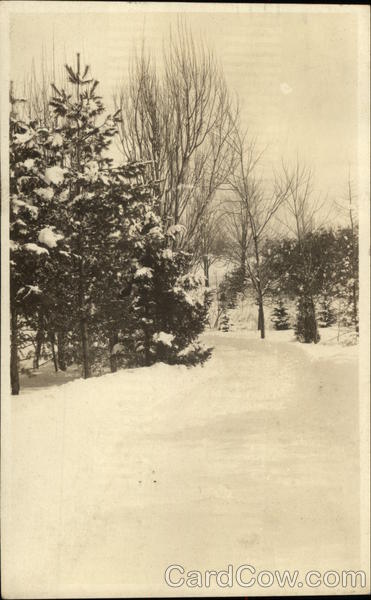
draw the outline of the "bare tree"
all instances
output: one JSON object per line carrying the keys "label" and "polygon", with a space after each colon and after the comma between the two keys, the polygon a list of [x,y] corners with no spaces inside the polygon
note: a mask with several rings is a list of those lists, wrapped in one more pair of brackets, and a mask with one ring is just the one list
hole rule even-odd
{"label": "bare tree", "polygon": [[214,200],[206,208],[203,212],[202,216],[195,230],[195,234],[191,240],[190,246],[194,259],[194,264],[202,267],[204,274],[206,287],[210,287],[210,270],[211,266],[221,259],[225,258],[225,237],[223,229],[223,222],[221,216],[221,203]]}
{"label": "bare tree", "polygon": [[236,123],[231,140],[234,153],[237,157],[236,166],[228,180],[230,188],[234,194],[232,201],[232,209],[228,211],[229,217],[229,230],[235,234],[234,245],[239,254],[238,258],[242,273],[247,275],[255,292],[258,306],[258,326],[263,340],[265,333],[264,298],[269,288],[270,280],[262,262],[262,248],[273,218],[287,197],[289,187],[288,182],[283,186],[275,179],[273,189],[269,192],[261,177],[257,175],[256,170],[263,153],[257,151],[257,139],[249,139],[247,132],[241,133],[240,127]]}
{"label": "bare tree", "polygon": [[224,79],[212,53],[201,42],[196,43],[190,31],[180,23],[175,36],[171,34],[168,46],[163,57],[163,71],[160,77],[152,60],[146,56],[143,47],[140,56],[136,58],[130,70],[128,83],[122,87],[114,97],[115,107],[121,109],[123,117],[120,139],[123,153],[128,160],[148,160],[150,164],[150,178],[159,182],[159,194],[164,223],[173,224],[183,223],[187,230],[179,239],[180,245],[185,248],[189,247],[196,234],[196,230],[208,205],[212,200],[217,190],[225,181],[232,167],[233,157],[228,139],[233,126],[232,113],[236,111],[232,106]]}

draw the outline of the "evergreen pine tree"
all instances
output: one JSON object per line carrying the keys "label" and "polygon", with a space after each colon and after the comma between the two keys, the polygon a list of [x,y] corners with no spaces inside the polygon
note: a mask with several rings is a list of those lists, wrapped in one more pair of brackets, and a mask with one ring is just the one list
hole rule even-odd
{"label": "evergreen pine tree", "polygon": [[220,320],[220,324],[219,329],[224,332],[226,332],[230,331],[231,327],[231,325],[229,317],[227,313],[225,312],[224,312]]}
{"label": "evergreen pine tree", "polygon": [[20,352],[23,346],[31,344],[30,332],[38,330],[38,315],[42,315],[42,305],[48,295],[49,287],[46,273],[53,263],[54,254],[49,247],[56,248],[63,235],[48,227],[49,206],[52,200],[53,192],[48,186],[45,176],[46,154],[43,145],[50,132],[35,121],[29,121],[19,118],[16,109],[17,102],[11,93],[10,136],[10,251],[11,255],[10,266],[11,349],[11,385],[13,394],[19,394],[19,376],[18,367]]}
{"label": "evergreen pine tree", "polygon": [[[99,82],[90,78],[88,67],[81,74],[79,60],[76,71],[66,65],[70,83],[74,89],[73,95],[53,85],[54,94],[50,103],[52,129],[19,122],[11,115],[11,197],[12,201],[11,230],[12,266],[12,350],[14,373],[14,394],[19,388],[16,371],[19,333],[19,313],[30,317],[35,338],[37,364],[44,342],[50,343],[56,369],[64,369],[73,361],[83,365],[83,377],[88,377],[109,358],[112,372],[120,365],[149,365],[159,360],[170,363],[196,364],[207,359],[212,351],[203,348],[195,341],[206,325],[210,298],[200,279],[191,274],[192,256],[175,248],[180,225],[165,230],[158,201],[158,183],[147,178],[148,163],[137,162],[115,167],[107,152],[117,130],[118,114],[104,117],[104,106],[96,91]],[[17,307],[24,297],[29,310]]]}
{"label": "evergreen pine tree", "polygon": [[173,364],[184,364],[191,365],[204,362],[210,355],[211,350],[202,348],[196,339],[206,326],[210,301],[210,293],[203,285],[202,278],[190,274],[191,256],[183,251],[171,249],[178,233],[176,225],[165,233],[154,199],[152,210],[148,208],[148,198],[145,219],[137,229],[137,238],[133,245],[130,277],[126,280],[126,289],[130,291],[128,298],[129,302],[129,309],[119,335],[121,355],[128,365],[150,365],[157,361]]}
{"label": "evergreen pine tree", "polygon": [[274,326],[274,329],[279,330],[288,330],[290,327],[290,318],[286,308],[282,299],[283,298],[279,298],[277,305],[274,307],[272,316],[271,320]]}
{"label": "evergreen pine tree", "polygon": [[334,310],[332,306],[331,300],[325,295],[321,299],[319,305],[318,318],[318,322],[319,326],[325,328],[329,327],[335,323],[336,323],[336,315]]}

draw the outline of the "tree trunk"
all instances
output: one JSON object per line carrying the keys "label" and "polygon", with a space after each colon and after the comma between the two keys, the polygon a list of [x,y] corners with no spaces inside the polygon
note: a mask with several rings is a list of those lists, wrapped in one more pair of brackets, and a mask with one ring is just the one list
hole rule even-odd
{"label": "tree trunk", "polygon": [[90,377],[91,373],[89,361],[89,350],[88,331],[87,327],[86,318],[82,317],[80,320],[80,334],[82,349],[82,358],[83,374],[83,378],[86,379]]}
{"label": "tree trunk", "polygon": [[356,284],[354,281],[352,289],[353,313],[353,318],[355,326],[355,329],[358,334],[359,330],[358,317],[357,296]]}
{"label": "tree trunk", "polygon": [[145,366],[150,366],[151,364],[150,344],[150,337],[146,327],[145,329],[144,327],[144,344],[145,362]]}
{"label": "tree trunk", "polygon": [[263,300],[259,298],[258,309],[258,330],[260,331],[260,335],[261,339],[265,339],[265,320],[264,311]]}
{"label": "tree trunk", "polygon": [[11,309],[11,350],[10,365],[11,387],[11,391],[12,395],[18,395],[20,388],[19,382],[18,359],[18,319],[16,306],[12,302]]}
{"label": "tree trunk", "polygon": [[66,341],[65,338],[65,334],[61,332],[58,332],[57,337],[58,360],[58,366],[61,371],[66,371],[67,367],[66,360],[65,345]]}
{"label": "tree trunk", "polygon": [[49,333],[49,340],[51,345],[52,357],[55,370],[55,372],[58,372],[58,365],[57,356],[55,350],[55,336],[54,331],[53,333]]}
{"label": "tree trunk", "polygon": [[203,258],[203,267],[205,279],[205,283],[206,287],[209,287],[209,260],[207,255],[204,255]]}
{"label": "tree trunk", "polygon": [[43,319],[41,315],[39,315],[38,323],[38,327],[36,335],[36,343],[35,354],[33,364],[34,369],[38,369],[39,367],[42,347],[44,340],[44,328]]}
{"label": "tree trunk", "polygon": [[117,370],[117,359],[116,354],[112,354],[112,351],[114,347],[118,342],[118,335],[119,334],[116,333],[112,334],[109,341],[110,361],[110,368],[112,373],[116,372]]}
{"label": "tree trunk", "polygon": [[316,318],[314,302],[312,296],[303,296],[299,301],[299,307],[297,325],[297,336],[299,340],[305,343],[317,343],[320,339]]}
{"label": "tree trunk", "polygon": [[82,355],[83,377],[85,379],[89,378],[91,374],[89,355],[89,339],[87,322],[85,302],[84,293],[84,276],[83,259],[81,256],[79,263],[79,292],[80,326],[80,334]]}
{"label": "tree trunk", "polygon": [[[78,241],[79,245],[79,253],[78,292],[79,301],[80,333],[82,355],[83,377],[85,380],[91,376],[89,349],[89,339],[87,318],[85,302],[85,283],[84,260],[84,253],[83,230],[81,227]],[[77,77],[78,79],[76,91],[76,99],[78,103],[80,100],[80,53],[77,53]],[[81,167],[80,160],[80,124],[77,118],[78,141],[76,149],[76,160],[78,171]],[[83,222],[83,210],[80,202],[79,207],[80,217],[80,221]],[[78,183],[77,188],[77,195],[80,195],[80,186]]]}

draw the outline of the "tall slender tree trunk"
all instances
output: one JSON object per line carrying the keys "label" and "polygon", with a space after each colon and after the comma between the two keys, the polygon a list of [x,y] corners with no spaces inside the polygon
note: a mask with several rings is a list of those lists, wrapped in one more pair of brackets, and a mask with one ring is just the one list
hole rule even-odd
{"label": "tall slender tree trunk", "polygon": [[89,351],[89,340],[87,319],[85,302],[84,291],[85,286],[84,285],[85,281],[83,263],[83,257],[81,256],[79,263],[79,300],[80,322],[80,334],[82,355],[83,377],[86,379],[91,376],[90,362]]}
{"label": "tall slender tree trunk", "polygon": [[[79,252],[80,256],[79,261],[78,284],[79,312],[79,321],[80,333],[82,356],[83,376],[85,379],[91,376],[89,349],[89,339],[85,297],[85,281],[83,232],[80,228],[79,241]],[[77,119],[78,140],[76,154],[77,169],[80,170],[81,166],[80,155],[80,127],[79,122]],[[80,102],[80,53],[77,53],[77,76],[78,78],[76,100]],[[80,186],[77,184],[77,195],[80,195]],[[81,202],[80,204],[80,211],[81,209]]]}
{"label": "tall slender tree trunk", "polygon": [[58,364],[57,357],[55,349],[55,333],[53,332],[51,333],[49,333],[49,339],[51,347],[53,363],[54,364],[55,372],[58,372]]}
{"label": "tall slender tree trunk", "polygon": [[113,349],[116,343],[117,345],[118,341],[118,335],[119,334],[115,333],[110,336],[109,344],[110,358],[110,368],[112,373],[116,372],[117,370],[117,359],[116,354],[112,354]]}
{"label": "tall slender tree trunk", "polygon": [[204,255],[203,258],[203,267],[205,279],[205,283],[206,287],[209,287],[209,264],[209,260],[207,255]]}
{"label": "tall slender tree trunk", "polygon": [[144,328],[144,344],[145,362],[145,366],[150,366],[151,364],[150,342],[150,337],[147,328]]}
{"label": "tall slender tree trunk", "polygon": [[19,380],[18,359],[18,320],[17,309],[13,301],[11,304],[11,348],[10,365],[11,387],[11,391],[12,395],[18,395],[20,388]]}
{"label": "tall slender tree trunk", "polygon": [[260,335],[261,339],[265,339],[265,319],[264,310],[263,299],[259,297],[258,304],[258,330],[260,331]]}
{"label": "tall slender tree trunk", "polygon": [[243,245],[241,253],[240,262],[242,285],[244,287],[246,276],[246,268],[247,256],[246,245],[246,241],[245,239],[246,237],[245,234],[242,243]]}
{"label": "tall slender tree trunk", "polygon": [[354,281],[352,288],[352,294],[353,314],[353,319],[355,326],[356,332],[358,333],[359,331],[358,316],[357,295],[356,282]]}
{"label": "tall slender tree trunk", "polygon": [[38,369],[40,364],[40,360],[42,347],[44,340],[44,334],[45,336],[44,327],[43,316],[39,312],[38,323],[38,324],[36,336],[36,343],[35,354],[33,364],[34,369]]}
{"label": "tall slender tree trunk", "polygon": [[57,334],[57,346],[58,366],[61,371],[66,371],[67,367],[66,360],[66,356],[65,349],[66,341],[64,332],[59,331]]}

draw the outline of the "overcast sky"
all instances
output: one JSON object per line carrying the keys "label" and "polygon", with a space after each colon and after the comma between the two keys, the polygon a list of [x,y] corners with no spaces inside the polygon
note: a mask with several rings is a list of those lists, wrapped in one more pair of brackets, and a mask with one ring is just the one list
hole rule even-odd
{"label": "overcast sky", "polygon": [[[358,102],[358,13],[289,13],[275,10],[275,14],[243,12],[214,13],[209,5],[204,5],[202,13],[183,13],[183,17],[196,36],[201,36],[213,50],[222,67],[231,91],[236,92],[240,98],[244,123],[260,138],[262,145],[269,144],[266,159],[274,164],[282,157],[289,161],[297,155],[315,170],[316,188],[335,197],[344,194],[349,169],[357,179],[357,162],[359,115]],[[149,12],[150,4],[139,12],[120,13],[108,11],[111,7],[96,4],[95,13],[42,14],[12,15],[10,32],[11,52],[11,78],[19,83],[30,70],[32,59],[39,65],[43,47],[51,65],[53,35],[57,67],[66,61],[75,65],[76,52],[81,51],[83,61],[91,64],[93,74],[101,83],[101,90],[108,105],[114,89],[127,76],[130,57],[143,38],[152,55],[161,61],[161,49],[171,26],[176,26],[178,14]]]}

